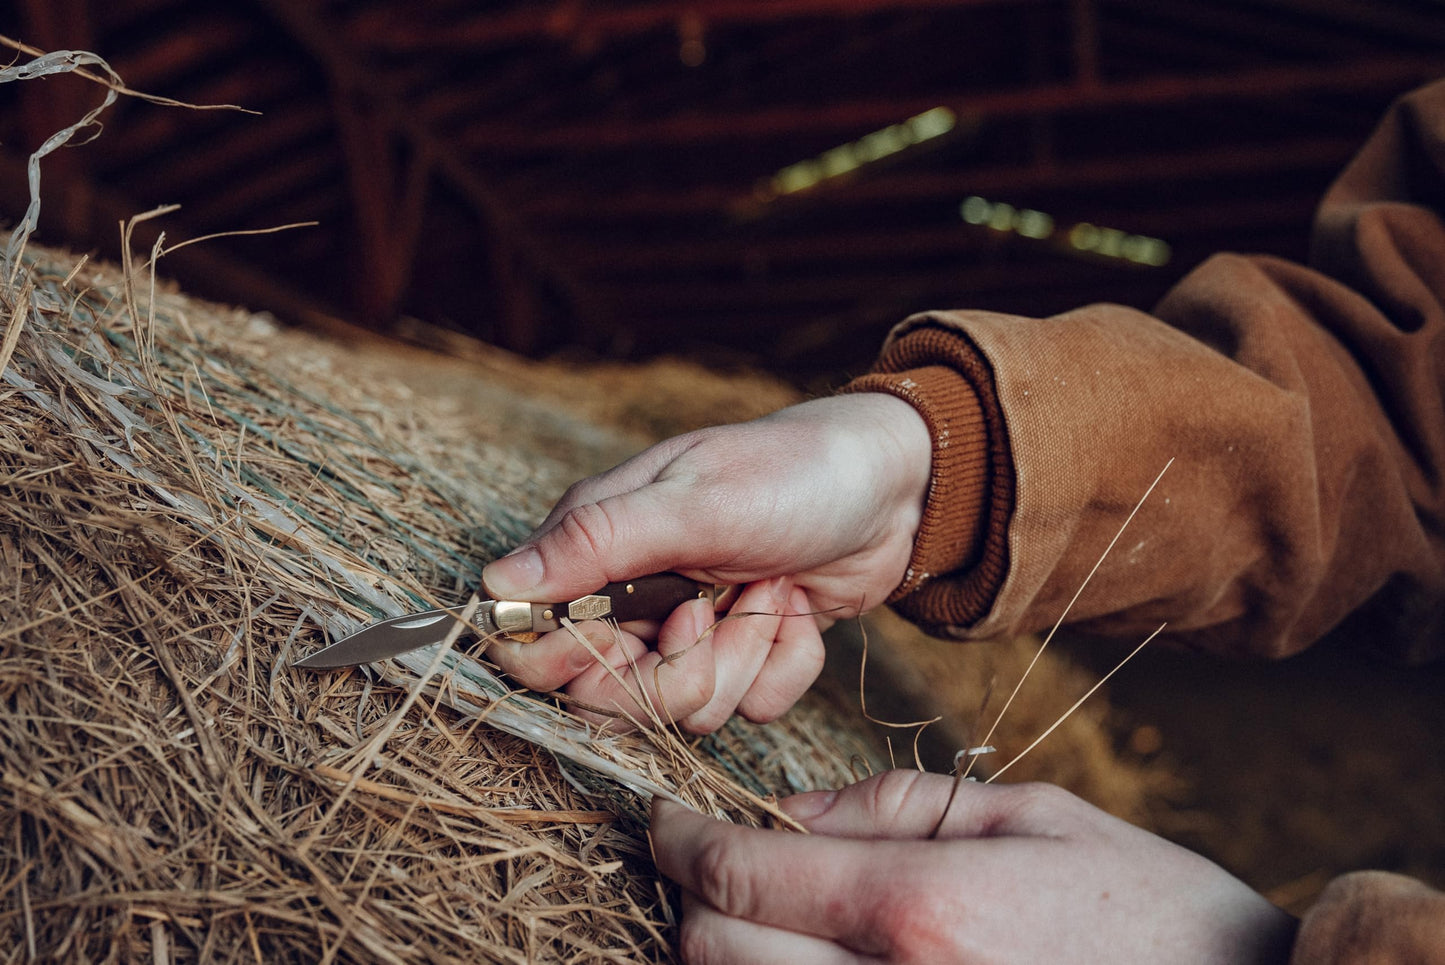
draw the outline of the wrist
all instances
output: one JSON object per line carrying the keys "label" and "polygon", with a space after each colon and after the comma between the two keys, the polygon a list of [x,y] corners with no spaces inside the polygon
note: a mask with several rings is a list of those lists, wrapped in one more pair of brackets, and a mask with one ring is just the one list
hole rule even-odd
{"label": "wrist", "polygon": [[963,569],[978,557],[985,529],[990,464],[987,427],[979,398],[969,382],[948,366],[931,365],[896,373],[872,373],[845,385],[843,392],[877,394],[892,398],[894,412],[901,405],[912,411],[911,421],[897,415],[890,417],[900,426],[921,427],[926,436],[916,436],[910,430],[908,445],[927,445],[927,457],[915,461],[928,469],[921,481],[921,501],[912,555],[890,602],[911,593],[933,577]]}
{"label": "wrist", "polygon": [[933,445],[930,427],[919,409],[895,393],[867,391],[849,394],[850,403],[856,407],[855,417],[868,426],[864,436],[866,450],[860,456],[880,468],[881,506],[886,507],[892,531],[907,534],[911,543],[915,539],[924,514],[932,475]]}

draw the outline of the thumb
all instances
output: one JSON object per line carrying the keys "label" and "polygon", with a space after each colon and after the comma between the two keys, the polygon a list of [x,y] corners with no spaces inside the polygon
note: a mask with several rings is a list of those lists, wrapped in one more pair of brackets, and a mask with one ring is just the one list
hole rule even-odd
{"label": "thumb", "polygon": [[956,838],[1049,833],[1050,814],[1064,806],[1065,791],[1055,795],[1044,785],[986,785],[937,774],[908,770],[892,770],[836,791],[803,793],[780,801],[781,808],[805,825],[810,831],[835,837],[881,839],[924,839],[936,833],[942,838]]}
{"label": "thumb", "polygon": [[550,524],[513,552],[485,566],[481,579],[493,598],[537,601],[562,600],[594,591],[604,584],[705,562],[707,546],[699,545],[697,519],[691,519],[686,502],[673,492],[675,484],[660,482],[599,500],[579,502],[549,520]]}

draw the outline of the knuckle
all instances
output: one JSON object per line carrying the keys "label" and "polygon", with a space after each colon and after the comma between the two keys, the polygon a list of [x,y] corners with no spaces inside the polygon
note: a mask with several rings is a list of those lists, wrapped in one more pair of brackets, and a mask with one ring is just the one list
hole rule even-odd
{"label": "knuckle", "polygon": [[709,905],[729,916],[747,918],[753,917],[755,895],[739,853],[728,837],[713,836],[699,847],[694,862],[694,875],[702,897]]}
{"label": "knuckle", "polygon": [[562,686],[572,677],[550,660],[532,658],[517,649],[517,645],[509,645],[496,642],[488,647],[487,656],[499,666],[503,672],[526,688],[539,691],[550,691]]}
{"label": "knuckle", "polygon": [[815,635],[805,646],[797,648],[790,656],[785,667],[765,668],[739,704],[738,711],[747,719],[755,723],[768,723],[782,716],[805,694],[824,669],[826,654],[821,638]]}
{"label": "knuckle", "polygon": [[875,905],[873,928],[890,960],[900,962],[936,962],[945,959],[955,947],[951,939],[959,909],[948,905],[940,896],[918,888],[893,889]]}
{"label": "knuckle", "polygon": [[710,674],[690,674],[682,673],[682,679],[686,681],[683,691],[682,700],[694,710],[700,709],[710,702],[715,692],[715,678]]}
{"label": "knuckle", "polygon": [[774,700],[766,696],[754,696],[750,694],[741,701],[737,709],[739,715],[751,723],[758,724],[772,723],[784,715],[789,708],[780,701]]}
{"label": "knuckle", "polygon": [[599,503],[587,502],[572,507],[565,512],[558,524],[557,529],[561,538],[574,549],[583,551],[597,559],[606,559],[616,539],[616,527],[608,512]]}
{"label": "knuckle", "polygon": [[1004,809],[1010,822],[1037,828],[1050,827],[1062,832],[1074,823],[1070,816],[1074,813],[1077,798],[1056,785],[1044,782],[1031,782],[1009,786],[1007,792],[1010,796]]}
{"label": "knuckle", "polygon": [[515,681],[530,690],[541,692],[547,692],[555,690],[567,683],[567,678],[560,674],[550,672],[550,668],[535,667],[525,664],[517,664],[510,669],[506,669],[506,673]]}
{"label": "knuckle", "polygon": [[682,961],[688,965],[708,965],[724,961],[725,946],[716,928],[711,925],[709,918],[693,914],[685,916],[680,925],[678,939]]}
{"label": "knuckle", "polygon": [[810,636],[806,646],[800,647],[795,657],[797,664],[797,672],[800,678],[805,678],[806,682],[803,686],[804,690],[813,683],[824,670],[826,659],[826,649],[820,634],[814,632]]}
{"label": "knuckle", "polygon": [[594,501],[588,497],[593,487],[593,480],[589,478],[577,481],[568,486],[561,498],[557,501],[556,506],[565,512],[579,505]]}
{"label": "knuckle", "polygon": [[739,702],[737,710],[746,719],[754,723],[769,723],[784,715],[796,702],[806,690],[806,685],[802,687],[785,686],[774,680],[765,681],[758,680]]}
{"label": "knuckle", "polygon": [[880,824],[892,824],[897,817],[907,811],[919,788],[919,774],[915,771],[898,769],[884,772],[866,783],[867,795],[864,803]]}
{"label": "knuckle", "polygon": [[727,721],[730,715],[723,709],[715,709],[709,706],[698,712],[692,714],[682,721],[682,727],[688,733],[701,736],[712,733],[722,727]]}

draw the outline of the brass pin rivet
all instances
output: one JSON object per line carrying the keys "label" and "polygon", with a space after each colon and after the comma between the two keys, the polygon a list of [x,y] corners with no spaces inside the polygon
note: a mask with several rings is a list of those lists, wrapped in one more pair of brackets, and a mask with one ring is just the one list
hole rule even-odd
{"label": "brass pin rivet", "polygon": [[542,615],[545,620],[552,620],[554,616],[553,610],[549,609],[544,610]]}
{"label": "brass pin rivet", "polygon": [[635,592],[635,587],[632,583],[627,583],[625,589],[626,593],[631,594]]}

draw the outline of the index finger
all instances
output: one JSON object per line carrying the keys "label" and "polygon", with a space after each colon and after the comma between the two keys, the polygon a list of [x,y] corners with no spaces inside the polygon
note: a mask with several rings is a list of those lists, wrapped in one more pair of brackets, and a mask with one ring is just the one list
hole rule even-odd
{"label": "index finger", "polygon": [[651,834],[657,868],[685,889],[725,915],[837,941],[856,951],[875,955],[885,952],[875,910],[880,906],[876,853],[869,850],[870,842],[818,837],[778,830],[739,827],[710,819],[687,808],[655,798]]}

